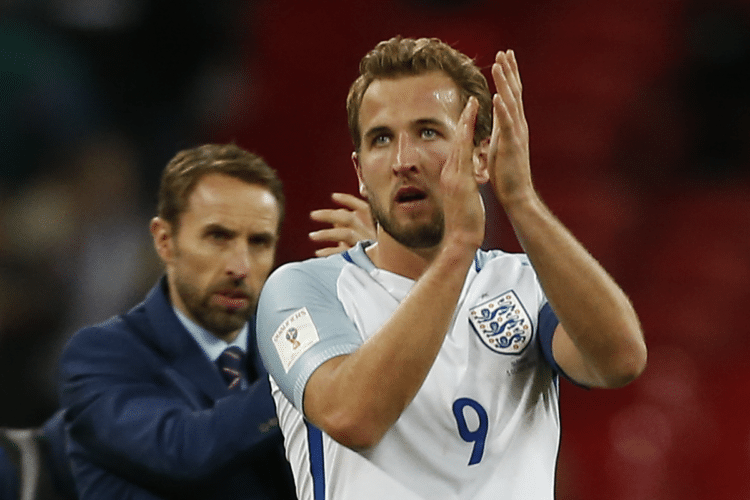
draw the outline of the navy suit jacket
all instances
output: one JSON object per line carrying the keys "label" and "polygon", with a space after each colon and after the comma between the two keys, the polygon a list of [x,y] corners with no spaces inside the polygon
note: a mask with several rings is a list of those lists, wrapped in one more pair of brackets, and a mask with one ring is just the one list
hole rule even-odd
{"label": "navy suit jacket", "polygon": [[266,371],[258,355],[252,320],[248,348],[249,372],[258,375],[247,390],[230,392],[217,369],[176,317],[168,297],[166,280],[162,279],[150,292],[144,301],[129,312],[98,325],[82,329],[71,338],[61,357],[61,404],[66,410],[67,450],[80,499],[256,499],[294,499],[292,474],[283,453],[283,444]]}

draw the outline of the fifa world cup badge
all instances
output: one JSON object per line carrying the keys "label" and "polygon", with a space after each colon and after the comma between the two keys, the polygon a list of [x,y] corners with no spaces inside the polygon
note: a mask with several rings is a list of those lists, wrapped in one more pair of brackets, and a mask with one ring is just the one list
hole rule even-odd
{"label": "fifa world cup badge", "polygon": [[272,337],[272,340],[284,368],[287,373],[291,367],[301,355],[313,345],[319,341],[319,337],[318,332],[307,309],[301,308],[293,313],[282,322]]}

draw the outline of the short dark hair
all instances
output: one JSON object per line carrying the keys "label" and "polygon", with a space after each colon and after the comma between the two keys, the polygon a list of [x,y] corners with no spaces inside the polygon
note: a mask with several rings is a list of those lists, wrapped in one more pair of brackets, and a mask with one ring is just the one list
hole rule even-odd
{"label": "short dark hair", "polygon": [[369,85],[376,79],[385,79],[419,75],[433,71],[442,71],[452,79],[460,90],[462,108],[471,96],[477,97],[479,108],[475,127],[474,144],[478,145],[481,141],[490,136],[492,127],[492,100],[487,80],[471,58],[436,38],[403,38],[398,36],[379,43],[363,57],[359,67],[360,75],[350,87],[346,105],[350,132],[356,152],[361,148],[361,133],[359,123],[359,116],[362,99]]}
{"label": "short dark hair", "polygon": [[230,176],[251,184],[256,184],[267,188],[276,199],[279,210],[279,233],[284,218],[285,202],[282,183],[275,170],[268,165],[263,158],[236,145],[231,144],[207,144],[178,152],[167,164],[162,174],[158,195],[157,210],[158,216],[172,225],[175,229],[179,228],[180,217],[186,210],[189,197],[199,180],[204,176],[211,173],[218,173]]}

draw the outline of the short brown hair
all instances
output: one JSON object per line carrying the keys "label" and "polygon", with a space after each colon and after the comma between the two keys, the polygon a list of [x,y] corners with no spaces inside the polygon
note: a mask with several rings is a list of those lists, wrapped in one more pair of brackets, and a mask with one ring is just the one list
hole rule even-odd
{"label": "short brown hair", "polygon": [[158,197],[157,210],[159,217],[171,224],[175,229],[179,228],[179,217],[186,209],[188,199],[199,180],[205,175],[212,173],[219,173],[234,177],[250,184],[256,184],[267,188],[276,199],[279,209],[279,232],[283,221],[285,201],[282,183],[277,174],[260,156],[249,152],[234,144],[206,144],[193,148],[180,151],[169,161],[162,174]]}
{"label": "short brown hair", "polygon": [[350,88],[346,103],[350,133],[356,150],[359,151],[361,144],[361,133],[359,125],[359,115],[361,103],[366,90],[374,80],[418,75],[432,71],[442,71],[450,77],[460,90],[462,109],[471,95],[475,96],[479,102],[479,109],[475,129],[474,144],[478,145],[481,141],[490,136],[492,126],[491,97],[487,81],[472,59],[437,38],[403,38],[399,36],[381,42],[360,61],[360,75]]}

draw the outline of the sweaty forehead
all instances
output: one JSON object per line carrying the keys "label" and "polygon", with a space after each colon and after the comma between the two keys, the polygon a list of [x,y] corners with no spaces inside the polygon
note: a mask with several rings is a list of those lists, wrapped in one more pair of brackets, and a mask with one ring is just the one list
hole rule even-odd
{"label": "sweaty forehead", "polygon": [[375,80],[370,84],[363,97],[360,109],[360,124],[364,133],[370,126],[380,126],[379,121],[396,118],[416,120],[428,118],[438,118],[453,122],[457,120],[461,110],[460,93],[457,86],[449,76],[439,71],[419,75]]}

